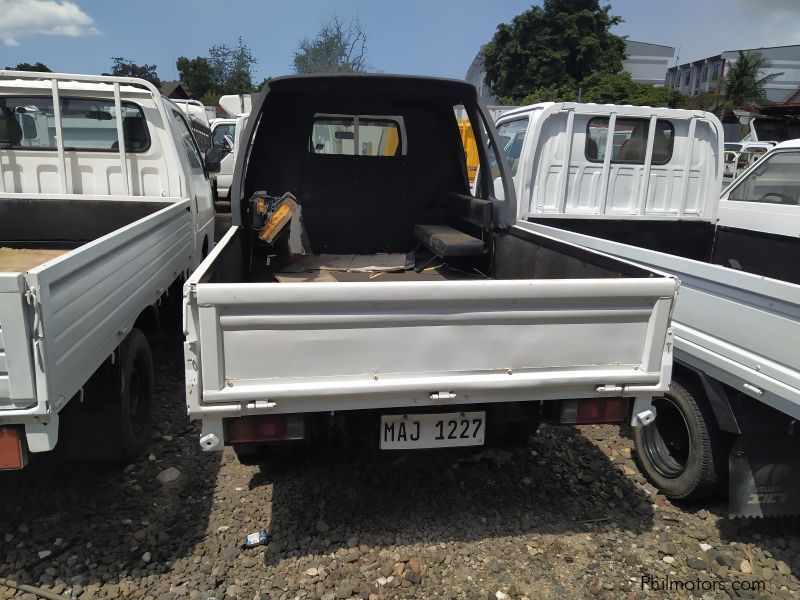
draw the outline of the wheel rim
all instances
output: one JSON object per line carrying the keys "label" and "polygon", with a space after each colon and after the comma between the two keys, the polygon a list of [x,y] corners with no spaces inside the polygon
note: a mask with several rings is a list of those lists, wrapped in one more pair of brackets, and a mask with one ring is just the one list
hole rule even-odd
{"label": "wheel rim", "polygon": [[147,378],[144,374],[143,367],[140,360],[136,360],[130,377],[129,386],[129,402],[128,409],[131,426],[135,434],[141,432],[145,427],[147,415],[148,393],[148,385]]}
{"label": "wheel rim", "polygon": [[644,427],[643,432],[644,449],[647,459],[656,471],[664,477],[673,479],[678,477],[685,472],[691,451],[691,440],[687,421],[679,405],[668,396],[654,398],[652,404],[657,408],[657,416],[654,422]]}

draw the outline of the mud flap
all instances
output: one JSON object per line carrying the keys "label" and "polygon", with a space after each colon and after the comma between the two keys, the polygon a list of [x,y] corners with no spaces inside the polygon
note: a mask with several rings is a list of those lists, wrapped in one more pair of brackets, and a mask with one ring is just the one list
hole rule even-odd
{"label": "mud flap", "polygon": [[732,447],[729,457],[729,517],[764,517],[800,515],[800,437],[778,436],[774,434],[741,435]]}

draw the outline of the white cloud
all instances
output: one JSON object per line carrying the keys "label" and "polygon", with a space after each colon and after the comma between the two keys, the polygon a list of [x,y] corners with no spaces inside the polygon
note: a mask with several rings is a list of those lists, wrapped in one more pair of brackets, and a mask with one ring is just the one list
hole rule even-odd
{"label": "white cloud", "polygon": [[93,18],[81,10],[76,3],[69,0],[0,0],[0,38],[6,46],[18,46],[21,38],[34,35],[42,35],[76,37],[101,34],[95,26]]}

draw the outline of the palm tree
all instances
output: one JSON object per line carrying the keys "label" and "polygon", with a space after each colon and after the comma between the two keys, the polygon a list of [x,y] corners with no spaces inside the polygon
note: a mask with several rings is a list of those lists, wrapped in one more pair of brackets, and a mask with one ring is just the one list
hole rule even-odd
{"label": "palm tree", "polygon": [[737,60],[729,69],[722,81],[722,86],[724,102],[727,108],[736,108],[750,104],[764,104],[767,100],[765,86],[784,73],[775,73],[765,74],[764,70],[770,67],[770,63],[759,52],[739,51]]}

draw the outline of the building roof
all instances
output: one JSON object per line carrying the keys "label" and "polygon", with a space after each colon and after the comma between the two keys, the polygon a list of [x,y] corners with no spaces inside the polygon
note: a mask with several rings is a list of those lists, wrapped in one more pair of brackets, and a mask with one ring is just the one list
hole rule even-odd
{"label": "building roof", "polygon": [[749,48],[729,50],[723,52],[737,52],[741,51],[745,52],[749,51],[766,50],[776,49],[783,48],[787,48],[800,47],[800,44],[785,44],[787,45],[769,46],[753,48]]}
{"label": "building roof", "polygon": [[161,83],[160,89],[161,93],[168,98],[177,99],[188,99],[191,97],[188,90],[182,85],[180,81],[167,81]]}

